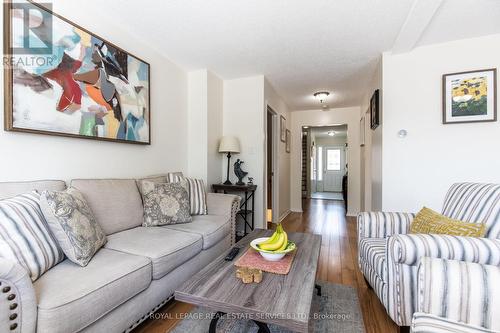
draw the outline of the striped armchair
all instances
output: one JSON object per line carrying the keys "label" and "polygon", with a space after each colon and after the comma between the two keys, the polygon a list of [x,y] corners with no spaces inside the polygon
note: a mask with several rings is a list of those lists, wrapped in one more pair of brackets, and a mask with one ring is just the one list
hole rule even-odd
{"label": "striped armchair", "polygon": [[417,311],[413,316],[411,328],[412,333],[487,333],[500,332],[500,321],[498,317],[500,313],[500,267],[453,260],[448,260],[423,257],[417,269]]}
{"label": "striped armchair", "polygon": [[385,307],[389,315],[398,326],[410,326],[413,315],[417,308],[417,268],[421,257],[428,257],[457,260],[488,265],[500,266],[500,184],[457,183],[453,185],[446,195],[442,213],[448,217],[468,222],[485,223],[487,227],[486,238],[461,237],[442,235],[408,234],[410,225],[415,215],[410,213],[365,212],[358,215],[358,260],[359,266],[365,277]]}

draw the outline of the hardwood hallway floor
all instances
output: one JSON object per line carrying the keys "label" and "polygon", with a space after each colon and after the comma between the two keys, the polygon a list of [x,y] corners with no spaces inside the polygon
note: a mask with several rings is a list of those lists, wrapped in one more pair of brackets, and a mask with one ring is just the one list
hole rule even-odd
{"label": "hardwood hallway floor", "polygon": [[[283,222],[283,227],[290,232],[304,232],[322,235],[322,242],[317,280],[325,281],[352,286],[357,289],[359,299],[363,315],[366,333],[394,333],[398,331],[396,326],[387,315],[384,308],[373,291],[369,289],[357,264],[357,242],[356,219],[352,217],[346,217],[343,202],[339,201],[313,199],[303,201],[303,213],[291,213]],[[178,302],[171,302],[159,311],[165,314],[166,319],[156,320],[147,320],[133,332],[163,333],[170,332],[180,319],[176,319],[182,314],[190,311],[193,306]]]}

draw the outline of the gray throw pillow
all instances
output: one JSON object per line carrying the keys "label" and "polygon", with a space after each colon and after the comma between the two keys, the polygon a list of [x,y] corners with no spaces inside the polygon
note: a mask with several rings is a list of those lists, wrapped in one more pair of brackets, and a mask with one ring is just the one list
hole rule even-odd
{"label": "gray throw pillow", "polygon": [[191,222],[189,194],[187,188],[187,183],[183,181],[176,183],[157,183],[146,181],[141,182],[142,189],[141,190],[143,196],[144,210],[144,221],[143,226],[147,227]]}
{"label": "gray throw pillow", "polygon": [[94,255],[107,241],[106,237],[100,226],[97,222],[87,202],[81,193],[72,187],[65,191],[43,191],[40,203],[42,210],[50,228],[66,256],[73,262],[81,266],[86,266]]}

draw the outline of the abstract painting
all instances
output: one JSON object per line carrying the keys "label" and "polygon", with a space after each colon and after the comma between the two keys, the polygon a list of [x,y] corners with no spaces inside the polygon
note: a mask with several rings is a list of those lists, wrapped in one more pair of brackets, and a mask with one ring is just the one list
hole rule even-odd
{"label": "abstract painting", "polygon": [[[4,20],[4,43],[12,59],[5,69],[5,130],[26,132],[140,144],[150,144],[150,65],[113,44],[56,14],[46,7],[30,2],[23,3],[22,7],[10,4]],[[26,46],[21,53],[18,45],[34,45],[29,59]],[[45,47],[51,53],[43,52],[41,46]]]}
{"label": "abstract painting", "polygon": [[496,104],[496,69],[481,70],[448,74],[443,75],[443,124],[458,123],[496,121],[497,117]]}

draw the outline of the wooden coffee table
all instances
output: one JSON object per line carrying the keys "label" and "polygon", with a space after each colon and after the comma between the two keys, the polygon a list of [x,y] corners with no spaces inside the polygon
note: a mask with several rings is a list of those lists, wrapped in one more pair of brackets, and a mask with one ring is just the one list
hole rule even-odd
{"label": "wooden coffee table", "polygon": [[250,241],[259,237],[270,236],[274,231],[257,229],[234,245],[241,248],[237,257],[231,262],[223,261],[228,251],[208,265],[181,286],[175,293],[176,300],[208,308],[217,312],[210,324],[209,333],[215,332],[217,321],[223,313],[233,315],[237,318],[242,318],[252,320],[259,326],[259,332],[269,332],[268,324],[275,324],[297,332],[308,332],[308,323],[314,289],[321,295],[321,289],[315,284],[315,280],[322,238],[318,235],[299,233],[289,233],[289,239],[295,242],[298,248],[289,275],[278,275],[265,272],[261,284],[243,284],[235,275],[236,268],[233,263],[249,248]]}

